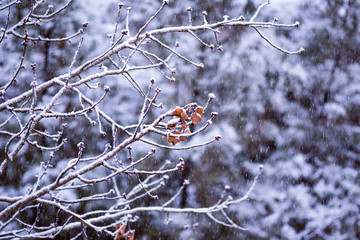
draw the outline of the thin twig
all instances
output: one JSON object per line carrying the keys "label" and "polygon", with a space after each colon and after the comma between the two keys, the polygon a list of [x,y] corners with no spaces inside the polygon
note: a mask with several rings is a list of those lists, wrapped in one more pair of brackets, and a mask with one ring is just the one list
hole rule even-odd
{"label": "thin twig", "polygon": [[277,46],[273,43],[267,38],[255,27],[253,27],[260,36],[262,38],[271,45],[271,46],[280,51],[287,54],[297,54],[305,52],[303,48],[298,49],[300,50],[294,51],[289,51],[282,48],[278,46]]}

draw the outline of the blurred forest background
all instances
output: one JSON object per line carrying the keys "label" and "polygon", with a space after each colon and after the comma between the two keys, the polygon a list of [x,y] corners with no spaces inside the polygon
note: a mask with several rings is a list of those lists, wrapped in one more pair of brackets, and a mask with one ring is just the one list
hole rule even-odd
{"label": "blurred forest background", "polygon": [[[359,30],[360,0],[275,0],[261,11],[257,21],[271,21],[276,16],[281,23],[301,22],[300,28],[262,29],[263,34],[276,44],[292,51],[304,46],[306,52],[300,55],[287,55],[273,48],[251,28],[222,29],[218,39],[224,51],[212,51],[204,46],[189,34],[168,34],[163,37],[172,45],[177,41],[183,54],[204,63],[205,69],[199,69],[187,65],[180,59],[173,59],[171,65],[176,68],[175,83],[171,82],[155,71],[140,72],[134,76],[143,88],[147,87],[150,75],[155,77],[157,86],[164,90],[158,101],[163,103],[165,109],[195,101],[205,106],[209,93],[214,93],[216,97],[210,106],[210,110],[220,113],[205,134],[198,135],[182,145],[200,142],[217,134],[222,136],[221,141],[200,149],[176,152],[160,150],[156,162],[160,165],[166,160],[184,158],[186,163],[184,171],[180,174],[171,175],[167,187],[158,192],[159,197],[173,195],[186,178],[191,182],[174,204],[180,207],[194,207],[209,206],[217,202],[226,184],[231,187],[230,194],[235,197],[243,195],[247,191],[257,172],[261,163],[264,167],[258,182],[248,201],[231,207],[231,215],[236,222],[249,230],[243,231],[230,229],[212,222],[209,218],[191,215],[166,215],[158,213],[141,214],[137,222],[132,223],[131,228],[136,229],[136,239],[360,239],[360,78],[360,41]],[[80,62],[91,58],[108,48],[109,40],[106,35],[112,32],[116,19],[118,1],[77,0],[53,22],[49,22],[41,26],[39,34],[46,37],[61,37],[70,35],[78,30],[84,21],[89,21],[80,55]],[[193,8],[193,22],[202,22],[202,11],[207,11],[209,23],[221,20],[225,14],[235,18],[242,15],[248,20],[263,1],[241,0],[171,0],[169,6],[151,23],[150,28],[184,25],[188,24],[187,6]],[[26,55],[26,63],[38,62],[37,76],[40,82],[67,72],[79,40],[69,42],[31,44],[32,54]],[[141,98],[128,82],[116,77],[108,77],[106,83],[112,90],[101,104],[103,111],[115,113],[115,119],[123,125],[136,123],[142,104]],[[55,155],[55,168],[65,166],[68,159],[76,156],[78,142],[83,141],[87,147],[86,154],[102,152],[106,143],[111,142],[111,129],[104,128],[108,135],[102,137],[98,133],[98,128],[91,126],[88,122],[68,119],[66,133],[68,141],[64,150]],[[34,170],[49,157],[28,147],[8,169],[7,176],[0,181],[0,193],[15,196],[26,191],[28,184],[33,181]],[[0,44],[0,85],[4,84],[12,75],[22,52],[21,41],[15,38]],[[130,29],[134,32],[158,9],[162,1],[147,0],[139,1],[123,0],[124,5],[132,7],[130,18]],[[11,11],[20,20],[31,1],[24,1]],[[21,71],[20,76],[29,82],[16,82],[28,89],[33,77],[30,71]],[[0,157],[4,154],[5,139],[0,134]],[[6,23],[7,12],[0,12],[0,27]],[[214,39],[207,34],[200,35],[205,41],[214,43]],[[125,187],[131,186],[132,182],[124,178],[120,184]],[[76,108],[69,95],[68,109]],[[140,155],[142,146],[134,146]],[[91,205],[79,206],[85,209],[95,207]],[[157,115],[161,110],[154,110],[151,114]],[[140,205],[152,204],[143,200]],[[21,92],[10,92],[14,96]],[[86,193],[76,192],[80,196]]]}

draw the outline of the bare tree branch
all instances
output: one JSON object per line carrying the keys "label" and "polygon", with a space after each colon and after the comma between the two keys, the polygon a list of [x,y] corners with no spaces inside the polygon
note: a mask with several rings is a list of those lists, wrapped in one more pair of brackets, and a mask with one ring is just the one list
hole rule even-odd
{"label": "bare tree branch", "polygon": [[[52,238],[70,230],[81,230],[70,237],[75,238],[87,238],[87,229],[113,237],[118,236],[134,236],[134,232],[131,228],[126,231],[127,223],[136,220],[132,215],[140,213],[150,212],[205,215],[218,224],[235,229],[246,230],[229,217],[227,209],[248,199],[257,182],[260,171],[246,193],[241,197],[233,199],[224,195],[210,207],[192,208],[169,207],[190,183],[186,179],[182,185],[173,195],[166,199],[160,199],[158,193],[167,183],[170,174],[182,171],[187,164],[181,157],[177,163],[163,160],[163,166],[159,168],[149,164],[155,158],[159,158],[154,147],[150,149],[149,145],[172,151],[199,148],[220,140],[221,136],[214,136],[207,140],[197,141],[194,145],[190,142],[180,147],[174,146],[180,142],[184,142],[196,136],[203,136],[204,132],[211,127],[216,116],[216,112],[208,113],[208,106],[216,95],[210,93],[203,107],[195,102],[185,103],[184,107],[165,106],[157,101],[162,92],[153,78],[149,76],[150,84],[147,90],[139,81],[135,73],[141,71],[157,70],[166,79],[174,81],[175,68],[170,67],[175,58],[183,60],[183,64],[192,65],[203,70],[204,66],[199,60],[178,51],[180,45],[177,41],[173,47],[163,40],[162,36],[171,33],[190,35],[203,45],[213,50],[215,46],[206,42],[200,33],[207,32],[213,37],[214,32],[216,45],[220,49],[217,38],[221,28],[238,27],[252,27],[268,43],[277,50],[287,54],[301,53],[303,49],[292,52],[277,46],[260,32],[258,28],[288,28],[297,27],[300,23],[282,24],[274,22],[254,22],[255,19],[268,2],[261,5],[248,22],[242,17],[230,19],[226,17],[220,21],[209,23],[203,11],[203,24],[197,24],[191,20],[192,9],[188,8],[189,25],[151,29],[151,24],[170,2],[165,0],[155,13],[148,17],[144,24],[138,28],[135,35],[131,35],[132,29],[129,6],[124,22],[125,29],[121,31],[121,36],[117,37],[120,14],[123,5],[119,4],[115,26],[113,33],[108,35],[110,43],[108,48],[91,59],[84,59],[80,57],[88,33],[84,31],[88,23],[84,23],[82,29],[68,37],[58,38],[33,37],[34,31],[42,21],[52,21],[60,12],[67,11],[73,0],[53,11],[53,6],[49,6],[44,14],[35,13],[44,1],[37,0],[21,19],[9,28],[11,15],[10,8],[19,2],[15,0],[0,8],[0,11],[9,8],[9,12],[6,28],[0,42],[7,39],[6,34],[23,40],[22,54],[16,66],[14,75],[0,88],[3,101],[0,105],[0,111],[3,115],[0,124],[0,137],[7,143],[3,146],[4,154],[0,167],[0,176],[6,178],[7,169],[11,168],[22,161],[23,152],[29,147],[44,155],[41,161],[37,161],[36,176],[27,191],[19,192],[19,196],[11,196],[1,193],[0,224],[0,239],[29,239]],[[31,62],[32,83],[27,85],[27,90],[19,89],[15,83],[27,61],[26,55],[33,50],[27,41],[39,41],[54,42],[72,39],[81,35],[65,73],[50,79],[39,79],[37,64]],[[136,120],[130,123],[119,121],[115,113],[104,108],[111,88],[106,85],[111,76],[124,76],[113,78],[117,81],[128,81],[143,102],[140,113],[135,111]],[[110,132],[109,142],[97,152],[92,151],[92,146],[87,145],[86,133],[81,141],[77,141],[73,156],[67,158],[63,157],[69,147],[68,140],[74,141],[66,130],[66,122],[61,122],[71,118],[76,122],[84,121],[92,126],[99,125],[94,138],[103,137]],[[106,201],[110,206],[106,209],[95,208],[85,213],[76,208],[77,204]],[[45,226],[39,224],[39,219],[44,213],[40,210],[42,206],[56,210],[54,221]],[[71,193],[93,187],[97,189],[105,183],[111,183],[111,188],[94,191],[75,199],[70,197]],[[135,183],[127,190],[117,182],[122,177],[127,178],[136,177]],[[136,205],[138,200],[149,198],[160,202],[145,206]],[[28,220],[21,213],[27,211],[35,212],[35,220]],[[66,103],[67,98],[74,105],[68,109]],[[11,93],[12,88],[20,91],[18,95]],[[158,46],[168,54],[163,54],[157,51]],[[132,149],[135,143],[144,149]],[[58,218],[62,214],[66,217],[60,222]],[[24,35],[18,33],[24,28]],[[58,166],[51,166],[55,160]],[[141,65],[137,58],[142,60]]]}

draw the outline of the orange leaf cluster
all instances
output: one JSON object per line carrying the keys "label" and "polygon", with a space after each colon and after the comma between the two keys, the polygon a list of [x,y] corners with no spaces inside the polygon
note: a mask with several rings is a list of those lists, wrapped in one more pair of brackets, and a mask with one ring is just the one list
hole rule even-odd
{"label": "orange leaf cluster", "polygon": [[[173,136],[169,136],[168,138],[168,142],[173,144],[174,146],[181,141],[180,138]],[[174,134],[182,134],[178,131],[175,130],[170,133]]]}
{"label": "orange leaf cluster", "polygon": [[119,224],[121,223],[115,225],[115,227],[116,230],[119,230],[116,235],[115,238],[115,240],[123,240],[121,239],[130,240],[134,240],[135,232],[135,230],[130,231],[126,233],[125,234],[126,226],[128,225],[124,224]]}
{"label": "orange leaf cluster", "polygon": [[202,119],[200,114],[194,112],[194,113],[191,114],[191,120],[194,125],[198,124]]}
{"label": "orange leaf cluster", "polygon": [[[193,124],[195,125],[202,121],[202,120],[201,116],[203,112],[203,108],[200,106],[198,106],[191,115],[191,117],[190,117]],[[192,112],[192,109],[191,110]]]}
{"label": "orange leaf cluster", "polygon": [[[173,144],[174,146],[181,141],[185,141],[187,139],[185,136],[181,136],[181,135],[186,134],[190,134],[191,132],[189,128],[189,124],[191,123],[195,125],[199,123],[202,119],[201,116],[203,112],[203,108],[201,106],[197,106],[194,111],[192,107],[188,109],[191,114],[190,119],[189,118],[187,112],[186,114],[186,110],[180,107],[176,107],[173,111],[174,118],[168,121],[167,124],[167,128],[169,129],[173,129],[170,133],[173,135],[180,135],[178,136],[170,136],[167,138],[168,142]],[[181,126],[181,131],[180,129]]]}

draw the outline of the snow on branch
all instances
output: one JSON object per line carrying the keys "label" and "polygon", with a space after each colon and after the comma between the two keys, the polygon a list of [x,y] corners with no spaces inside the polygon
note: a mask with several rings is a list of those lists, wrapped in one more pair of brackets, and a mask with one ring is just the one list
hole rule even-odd
{"label": "snow on branch", "polygon": [[[176,69],[170,67],[169,62],[175,58],[181,59],[184,63],[202,69],[207,67],[178,51],[180,43],[176,42],[173,47],[160,36],[170,33],[189,34],[203,45],[214,50],[216,45],[207,42],[199,37],[198,32],[206,31],[215,36],[214,40],[217,46],[217,36],[222,28],[235,27],[251,27],[267,42],[276,49],[287,54],[300,54],[303,50],[289,51],[277,46],[260,32],[258,28],[288,28],[297,27],[300,23],[282,24],[275,22],[256,22],[255,19],[268,2],[262,4],[248,22],[242,17],[230,19],[226,17],[221,21],[210,23],[206,18],[208,14],[204,11],[202,23],[195,23],[191,17],[192,8],[187,8],[189,22],[182,26],[171,26],[154,29],[149,26],[168,6],[169,1],[165,0],[155,13],[132,35],[134,28],[130,32],[131,20],[131,7],[127,8],[124,26],[120,36],[116,36],[123,4],[119,4],[114,32],[109,36],[110,43],[108,48],[93,58],[84,60],[79,57],[80,51],[87,35],[88,22],[84,23],[79,31],[63,38],[31,37],[34,29],[47,21],[51,21],[62,12],[67,11],[73,0],[55,10],[50,4],[44,14],[39,12],[44,1],[35,1],[21,20],[11,25],[9,19],[14,18],[10,13],[0,43],[16,38],[22,40],[22,53],[12,77],[5,83],[0,86],[0,111],[3,116],[0,126],[0,139],[5,142],[0,167],[0,176],[6,178],[9,169],[21,160],[22,152],[29,147],[42,153],[49,152],[49,158],[36,163],[41,167],[29,192],[10,197],[1,192],[0,201],[0,239],[25,238],[50,238],[73,229],[82,229],[76,237],[86,236],[86,229],[90,228],[99,233],[104,233],[114,238],[135,235],[134,231],[130,230],[126,234],[127,222],[136,221],[135,215],[142,212],[183,213],[204,214],[215,222],[224,226],[244,230],[228,216],[227,209],[232,205],[238,204],[247,199],[257,183],[258,174],[245,196],[235,199],[229,197],[220,199],[214,206],[199,208],[185,208],[169,207],[190,182],[186,180],[178,191],[168,199],[160,199],[156,193],[165,185],[169,174],[181,171],[186,167],[186,163],[181,157],[177,164],[166,162],[161,168],[144,169],[144,162],[150,162],[157,157],[157,150],[147,145],[171,151],[199,148],[220,140],[222,136],[214,136],[209,140],[204,140],[200,143],[192,144],[187,140],[197,135],[201,136],[212,124],[217,112],[208,112],[208,106],[216,95],[210,94],[204,105],[194,102],[179,106],[166,107],[156,101],[163,92],[152,77],[147,91],[141,86],[133,73],[139,71],[147,72],[150,68],[159,71],[164,78],[173,82]],[[38,78],[38,64],[32,63],[30,70],[34,80],[23,90],[15,82],[22,76],[19,72],[28,71],[25,67],[26,57],[34,48],[27,43],[31,41],[59,42],[77,38],[78,45],[65,72],[61,75],[48,79]],[[142,108],[135,122],[131,124],[124,124],[116,120],[115,114],[104,109],[102,103],[108,98],[110,90],[105,84],[111,76],[121,76],[133,86],[135,94],[140,94],[142,101]],[[105,129],[111,129],[111,143],[106,144],[104,152],[96,154],[90,151],[91,146],[87,146],[85,136],[83,142],[77,142],[75,158],[67,160],[67,165],[61,169],[53,168],[53,159],[68,147],[72,138],[66,130],[67,125],[60,122],[69,119],[80,122],[83,118],[93,126],[98,125],[99,131],[93,138],[107,135]],[[49,226],[39,226],[38,221],[32,222],[21,217],[21,213],[30,209],[38,209],[40,205],[52,208],[66,216],[66,221],[49,223]],[[74,199],[66,198],[72,191],[100,185],[109,182],[113,187],[108,191],[92,192],[87,196]],[[77,212],[75,204],[89,202],[106,201],[113,205],[109,209],[103,210],[96,209],[86,213]],[[136,178],[138,183],[126,192],[115,182],[123,176]],[[135,200],[148,198],[159,201],[153,206],[135,206]],[[131,147],[134,143],[141,144],[143,149],[148,149],[148,153],[140,153],[135,156]],[[71,96],[72,103],[78,107],[71,110],[66,107],[65,95]],[[20,1],[13,1],[1,7],[0,11],[13,8]],[[161,108],[162,114],[150,116],[153,108]],[[141,56],[146,63],[140,66],[133,56]],[[159,46],[168,52],[165,57],[156,51]],[[52,127],[42,123],[50,119],[54,122]],[[119,159],[125,154],[129,154],[128,161]],[[50,179],[46,175],[56,170],[56,174]],[[36,210],[36,219],[41,218],[42,212]],[[92,92],[102,96],[94,100]],[[12,91],[21,92],[13,96]],[[58,159],[59,162],[67,159]]]}

